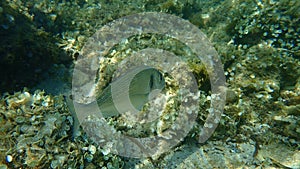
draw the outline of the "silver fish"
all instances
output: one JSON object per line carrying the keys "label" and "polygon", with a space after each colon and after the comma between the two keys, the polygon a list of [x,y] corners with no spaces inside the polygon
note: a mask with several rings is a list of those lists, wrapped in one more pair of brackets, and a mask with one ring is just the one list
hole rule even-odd
{"label": "silver fish", "polygon": [[[105,88],[101,94],[96,97],[96,101],[86,104],[77,103],[67,97],[65,97],[66,102],[74,118],[74,123],[73,132],[76,132],[78,130],[80,122],[85,118],[90,115],[100,114],[99,110],[100,108],[101,113],[104,118],[118,115],[132,110],[132,107],[137,110],[140,111],[147,102],[154,96],[163,89],[165,85],[165,81],[163,76],[157,69],[150,67],[146,67],[144,66],[133,69],[125,74],[121,76],[111,83]],[[80,113],[75,113],[74,106],[76,106],[76,110]],[[113,90],[115,94],[111,94]]]}

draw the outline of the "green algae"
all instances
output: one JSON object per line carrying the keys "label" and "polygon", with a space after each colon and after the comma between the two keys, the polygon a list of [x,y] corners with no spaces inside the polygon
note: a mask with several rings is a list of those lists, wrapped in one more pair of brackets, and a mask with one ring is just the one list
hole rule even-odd
{"label": "green algae", "polygon": [[[7,164],[8,167],[57,168],[69,168],[67,167],[76,168],[89,164],[90,165],[97,165],[101,160],[102,166],[112,163],[115,168],[119,168],[122,163],[120,159],[114,155],[108,155],[104,156],[101,152],[86,147],[93,147],[92,142],[87,140],[84,135],[73,140],[70,136],[72,135],[71,128],[70,114],[62,96],[53,96],[45,95],[44,92],[36,91],[33,95],[25,91],[23,92],[18,92],[13,95],[8,95],[4,98],[1,98],[1,102],[3,101],[7,103],[0,106],[0,113],[5,120],[1,126],[1,128],[6,129],[0,133],[1,145],[1,157],[11,155],[13,158],[12,162]],[[0,163],[6,164],[5,159],[2,157]],[[19,116],[18,114],[19,109],[23,113]],[[19,100],[24,101],[20,105]],[[22,122],[18,119],[22,116]],[[88,159],[92,157],[93,162]],[[21,122],[23,126],[19,126]],[[104,157],[106,160],[102,161]],[[16,101],[18,104],[14,104]]]}

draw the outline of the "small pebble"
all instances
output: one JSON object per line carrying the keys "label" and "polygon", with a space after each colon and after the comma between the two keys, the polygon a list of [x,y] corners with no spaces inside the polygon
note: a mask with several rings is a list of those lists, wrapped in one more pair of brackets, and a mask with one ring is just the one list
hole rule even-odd
{"label": "small pebble", "polygon": [[96,152],[96,147],[94,145],[90,145],[88,148],[88,149],[91,154],[95,154]]}
{"label": "small pebble", "polygon": [[238,100],[238,97],[236,92],[230,89],[227,89],[226,94],[226,101],[230,103],[234,103],[235,102]]}
{"label": "small pebble", "polygon": [[12,162],[13,158],[11,155],[7,155],[6,157],[6,161],[9,163]]}

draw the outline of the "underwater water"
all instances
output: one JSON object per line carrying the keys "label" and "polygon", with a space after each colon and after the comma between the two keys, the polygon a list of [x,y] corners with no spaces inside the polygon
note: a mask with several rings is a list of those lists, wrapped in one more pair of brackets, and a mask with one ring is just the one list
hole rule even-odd
{"label": "underwater water", "polygon": [[[188,168],[300,168],[300,0],[215,0],[193,1],[185,0],[149,1],[143,0],[115,1],[105,0],[48,1],[40,0],[18,1],[2,0],[0,6],[0,168]],[[133,69],[140,65],[153,67],[153,71],[140,74]],[[102,109],[104,117],[99,115]]]}

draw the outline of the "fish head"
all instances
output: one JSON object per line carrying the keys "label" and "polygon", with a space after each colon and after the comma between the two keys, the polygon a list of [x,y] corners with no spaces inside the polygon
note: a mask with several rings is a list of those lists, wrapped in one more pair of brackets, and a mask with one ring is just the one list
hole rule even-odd
{"label": "fish head", "polygon": [[129,89],[129,95],[132,105],[140,111],[144,104],[151,100],[161,92],[165,86],[165,81],[163,76],[161,72],[154,68],[148,68],[141,71],[135,75],[130,84]]}
{"label": "fish head", "polygon": [[151,92],[156,91],[161,91],[165,86],[165,81],[163,76],[161,72],[154,68],[149,68],[141,71],[135,75],[130,84],[129,91],[130,95],[149,95]]}

